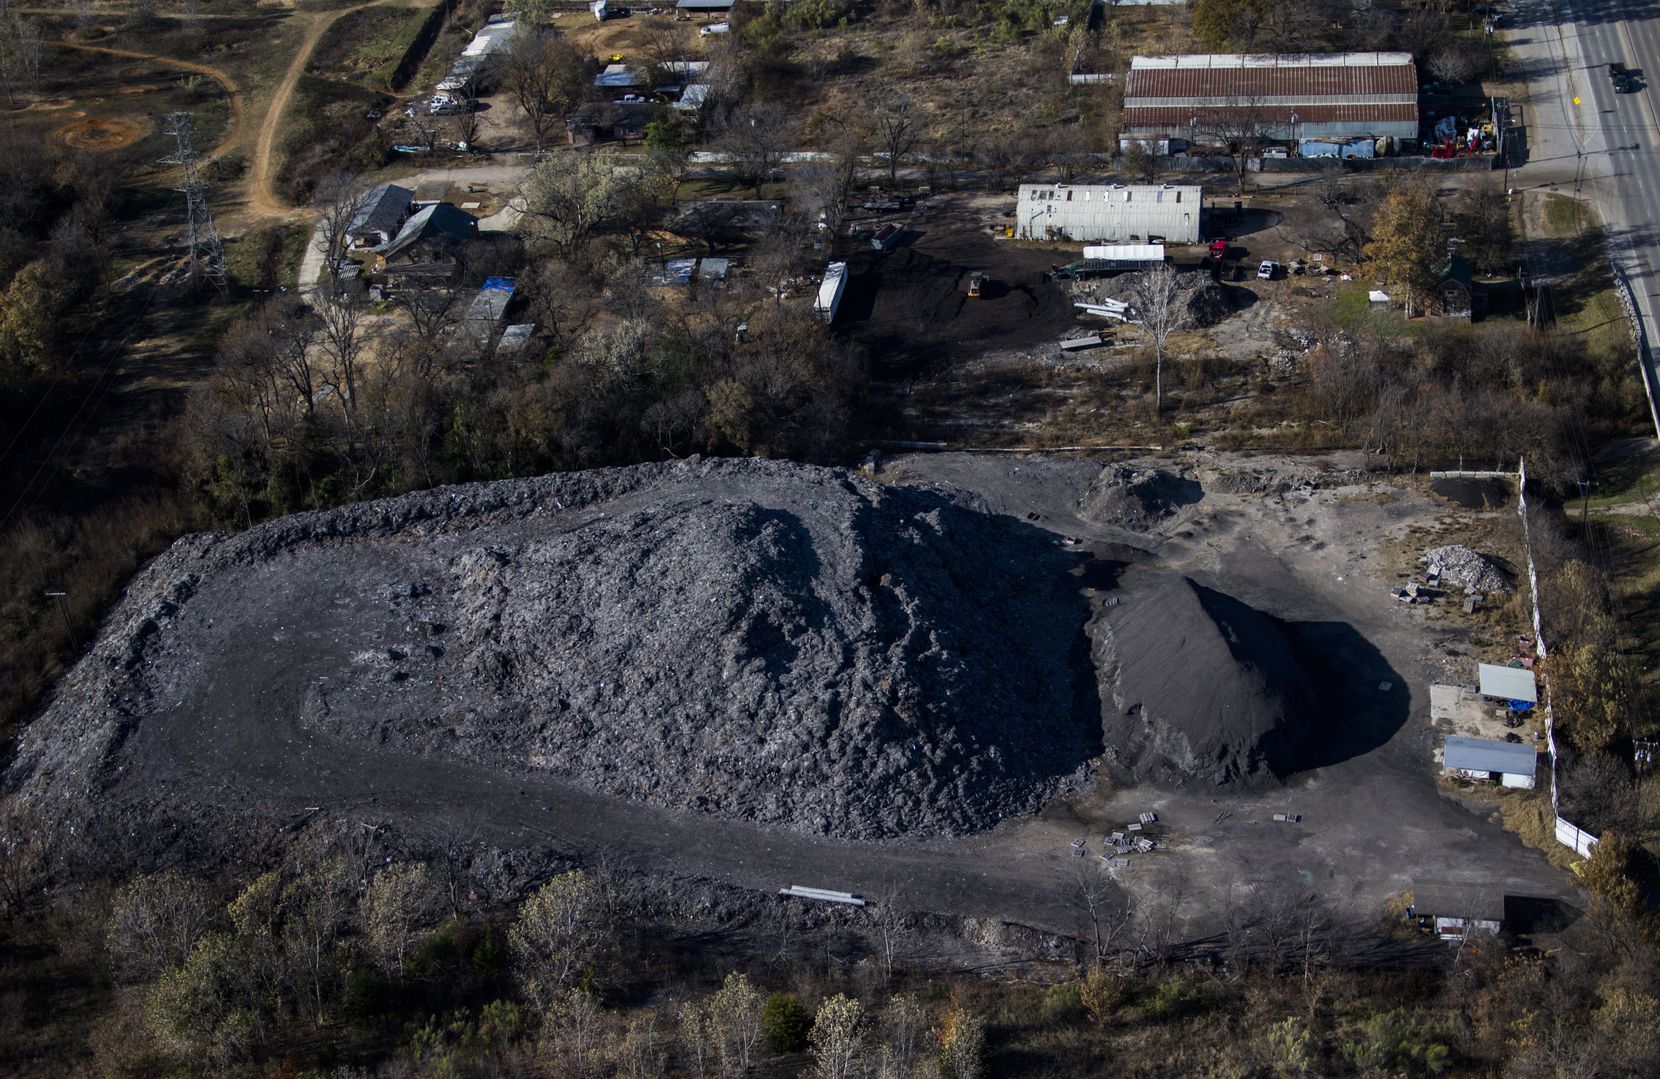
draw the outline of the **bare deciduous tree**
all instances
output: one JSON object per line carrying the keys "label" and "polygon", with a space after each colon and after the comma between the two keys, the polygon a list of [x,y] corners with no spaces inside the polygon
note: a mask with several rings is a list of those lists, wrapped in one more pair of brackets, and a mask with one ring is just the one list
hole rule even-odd
{"label": "bare deciduous tree", "polygon": [[610,937],[610,927],[603,922],[603,900],[598,887],[584,872],[570,871],[553,878],[525,900],[508,936],[529,996],[546,1007],[561,988],[596,959]]}
{"label": "bare deciduous tree", "polygon": [[561,260],[572,261],[588,241],[605,230],[625,227],[629,213],[643,208],[637,192],[640,182],[637,172],[610,150],[590,153],[564,153],[551,155],[538,164],[522,184],[519,195],[525,212],[525,224],[534,236],[551,245]]}
{"label": "bare deciduous tree", "polygon": [[875,902],[866,907],[872,917],[872,923],[877,935],[885,977],[891,982],[897,951],[901,941],[911,930],[911,918],[905,907],[905,895],[903,887],[900,883],[890,880],[884,884],[875,897]]}
{"label": "bare deciduous tree", "polygon": [[1155,352],[1155,412],[1162,411],[1162,371],[1167,339],[1185,324],[1188,315],[1184,295],[1177,272],[1169,263],[1162,263],[1143,274],[1132,293],[1134,307],[1142,325],[1153,341]]}
{"label": "bare deciduous tree", "polygon": [[1072,900],[1088,920],[1092,941],[1092,955],[1094,963],[1104,963],[1114,948],[1118,937],[1129,923],[1131,908],[1110,876],[1097,859],[1086,857],[1072,860],[1069,867],[1067,884]]}
{"label": "bare deciduous tree", "polygon": [[1192,127],[1196,136],[1223,149],[1233,162],[1238,191],[1243,192],[1249,161],[1261,152],[1275,126],[1266,116],[1257,97],[1228,97],[1194,115]]}
{"label": "bare deciduous tree", "polygon": [[544,147],[550,135],[562,125],[563,118],[581,104],[588,89],[587,81],[591,68],[589,58],[558,33],[548,29],[533,32],[521,31],[513,39],[502,68],[502,85],[527,118],[538,150]]}
{"label": "bare deciduous tree", "polygon": [[210,927],[215,907],[199,882],[173,869],[135,877],[116,895],[106,930],[106,943],[118,969],[128,977],[149,978],[185,962],[200,936]]}
{"label": "bare deciduous tree", "polygon": [[349,245],[348,233],[352,225],[367,205],[368,186],[354,173],[336,173],[320,180],[315,189],[314,205],[319,215],[316,244],[325,261],[325,272],[329,281],[337,279]]}
{"label": "bare deciduous tree", "polygon": [[764,998],[743,973],[728,973],[721,989],[710,999],[708,1015],[716,1048],[725,1074],[740,1075],[748,1072],[760,1039]]}
{"label": "bare deciduous tree", "polygon": [[766,102],[733,109],[716,125],[715,144],[730,159],[736,178],[753,187],[756,197],[760,197],[762,187],[775,174],[791,142],[791,113],[781,104]]}
{"label": "bare deciduous tree", "polygon": [[913,152],[923,136],[924,123],[920,109],[907,97],[902,95],[878,105],[871,115],[872,136],[887,160],[890,184],[897,184],[897,175],[903,160]]}
{"label": "bare deciduous tree", "polygon": [[836,994],[823,1002],[817,1011],[810,1036],[815,1064],[814,1075],[819,1079],[849,1079],[859,1073],[859,1064],[866,1051],[866,1024],[864,1010],[857,1000],[843,994]]}
{"label": "bare deciduous tree", "polygon": [[359,403],[359,366],[367,346],[368,330],[364,320],[365,306],[356,296],[330,290],[321,295],[313,310],[317,318],[318,330],[316,346],[323,359],[327,386],[339,405],[350,436],[355,440],[356,415]]}
{"label": "bare deciduous tree", "polygon": [[343,973],[336,944],[347,924],[356,897],[357,883],[346,859],[338,855],[324,855],[306,864],[281,892],[283,951],[295,984],[296,995],[308,1001],[315,1023],[323,1025]]}
{"label": "bare deciduous tree", "polygon": [[386,867],[375,875],[364,895],[360,915],[366,943],[384,970],[402,980],[407,956],[416,931],[430,919],[436,909],[438,894],[437,883],[427,864],[399,862]]}

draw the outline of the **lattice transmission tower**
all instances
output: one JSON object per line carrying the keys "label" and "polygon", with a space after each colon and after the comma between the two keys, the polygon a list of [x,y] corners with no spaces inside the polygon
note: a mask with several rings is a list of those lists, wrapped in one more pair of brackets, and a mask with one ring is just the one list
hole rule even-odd
{"label": "lattice transmission tower", "polygon": [[189,113],[177,112],[165,116],[165,131],[176,139],[177,148],[174,154],[162,160],[163,164],[177,165],[180,170],[180,178],[175,190],[185,195],[186,203],[190,273],[208,278],[222,291],[227,287],[224,255],[207,202],[208,185],[201,175],[200,157],[192,145],[193,126]]}

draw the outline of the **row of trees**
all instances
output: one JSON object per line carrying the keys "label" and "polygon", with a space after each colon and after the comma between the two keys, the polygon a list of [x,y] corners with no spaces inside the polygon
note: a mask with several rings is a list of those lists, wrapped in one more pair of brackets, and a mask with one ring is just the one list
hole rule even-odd
{"label": "row of trees", "polygon": [[[962,981],[900,963],[900,990],[862,977],[873,934],[859,944],[852,925],[798,929],[775,958],[736,972],[658,919],[644,879],[601,870],[563,872],[512,901],[469,913],[470,876],[450,862],[387,861],[362,844],[329,845],[301,853],[221,897],[214,888],[175,870],[133,878],[103,904],[92,963],[114,984],[89,1035],[90,1067],[99,1074],[259,1071],[286,1060],[325,1063],[341,1075],[739,1076],[759,1073],[838,1078],[976,1077],[987,1073],[1095,1074],[1109,1063],[1134,1073],[1190,1074],[1225,1056],[1249,1075],[1648,1074],[1660,1066],[1660,983],[1627,845],[1611,837],[1582,874],[1594,901],[1575,945],[1547,959],[1493,947],[1461,948],[1441,971],[1426,967],[1350,969],[1326,948],[1332,933],[1315,906],[1290,894],[1254,914],[1230,904],[1226,938],[1243,944],[1203,966],[1176,962],[1181,940],[1168,937],[1155,961],[1144,965],[1032,963],[1029,974]],[[69,908],[37,924],[66,948],[80,914]],[[1169,914],[1158,905],[1135,934],[1157,939]]]}
{"label": "row of trees", "polygon": [[462,913],[453,866],[391,860],[376,867],[363,850],[335,847],[296,855],[281,869],[259,875],[222,903],[204,883],[176,870],[137,876],[114,893],[103,931],[103,953],[123,1002],[93,1041],[97,1068],[106,1073],[149,1071],[180,1065],[222,1072],[278,1058],[300,1045],[340,1045],[365,1064],[385,1059],[389,1047],[419,1074],[683,1075],[732,1077],[750,1074],[767,1058],[805,1054],[821,1079],[928,1074],[960,1079],[980,1075],[987,1027],[963,1002],[897,994],[876,1003],[843,992],[821,991],[813,1007],[791,992],[766,993],[743,972],[730,972],[713,992],[650,984],[653,996],[668,990],[670,1002],[645,1007],[625,1002],[631,984],[628,925],[644,917],[631,879],[572,870],[557,875],[491,917]]}

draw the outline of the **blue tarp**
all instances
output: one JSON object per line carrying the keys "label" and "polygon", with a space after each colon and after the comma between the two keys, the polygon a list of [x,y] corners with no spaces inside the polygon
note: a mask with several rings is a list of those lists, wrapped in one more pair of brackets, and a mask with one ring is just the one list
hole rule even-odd
{"label": "blue tarp", "polygon": [[1299,143],[1299,152],[1303,158],[1319,158],[1326,157],[1370,159],[1375,156],[1375,141],[1369,137],[1345,140],[1305,139]]}

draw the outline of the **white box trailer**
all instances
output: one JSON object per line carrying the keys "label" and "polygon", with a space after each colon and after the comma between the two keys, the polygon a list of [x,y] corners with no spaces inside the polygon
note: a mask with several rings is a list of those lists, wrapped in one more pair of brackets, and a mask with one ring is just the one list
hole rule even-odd
{"label": "white box trailer", "polygon": [[1161,243],[1137,244],[1086,245],[1083,249],[1083,258],[1088,261],[1124,266],[1156,265],[1165,261],[1165,246]]}
{"label": "white box trailer", "polygon": [[814,316],[827,324],[833,322],[845,292],[848,265],[844,262],[830,262],[827,267],[819,290],[814,302]]}

